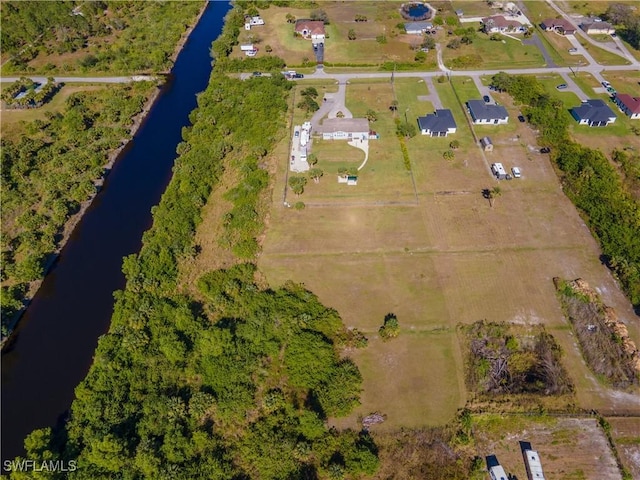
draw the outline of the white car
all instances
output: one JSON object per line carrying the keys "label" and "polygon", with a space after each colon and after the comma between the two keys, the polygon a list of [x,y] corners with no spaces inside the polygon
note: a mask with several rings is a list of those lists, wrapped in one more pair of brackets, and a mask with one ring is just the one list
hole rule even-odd
{"label": "white car", "polygon": [[521,176],[521,172],[519,168],[520,167],[512,167],[512,173],[514,178],[520,178]]}
{"label": "white car", "polygon": [[601,83],[603,87],[607,88],[611,86],[611,84],[607,81],[602,81]]}

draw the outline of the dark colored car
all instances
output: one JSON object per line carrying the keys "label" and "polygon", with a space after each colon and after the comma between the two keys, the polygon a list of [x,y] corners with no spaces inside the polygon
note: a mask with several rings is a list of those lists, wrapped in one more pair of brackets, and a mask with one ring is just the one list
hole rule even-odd
{"label": "dark colored car", "polygon": [[483,99],[485,103],[489,103],[491,100],[489,96],[485,95],[484,97],[483,95]]}
{"label": "dark colored car", "polygon": [[304,78],[304,75],[300,73],[296,73],[294,76],[294,78],[298,78],[299,79]]}
{"label": "dark colored car", "polygon": [[253,72],[252,76],[253,75],[255,77],[259,77],[261,76],[261,72]]}
{"label": "dark colored car", "polygon": [[517,117],[520,122],[523,123],[526,121],[525,117],[522,115],[520,115]]}
{"label": "dark colored car", "polygon": [[550,152],[550,148],[548,147],[544,147],[540,149],[540,153],[545,154],[551,153]]}

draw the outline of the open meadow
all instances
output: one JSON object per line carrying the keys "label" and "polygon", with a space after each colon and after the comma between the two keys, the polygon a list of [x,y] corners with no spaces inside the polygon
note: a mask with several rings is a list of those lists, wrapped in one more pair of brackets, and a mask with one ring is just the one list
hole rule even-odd
{"label": "open meadow", "polygon": [[[484,127],[476,133],[492,135],[494,152],[480,152],[449,84],[435,84],[444,107],[453,109],[459,132],[447,138],[414,137],[407,142],[413,172],[405,171],[398,140],[393,133],[393,118],[386,105],[394,97],[388,82],[348,85],[346,104],[356,117],[371,109],[377,110],[378,120],[370,126],[381,134],[381,140],[371,140],[369,159],[356,186],[339,185],[334,175],[326,173],[318,185],[310,181],[299,199],[308,205],[301,211],[282,207],[287,157],[278,160],[272,207],[259,264],[270,285],[278,285],[289,279],[302,283],[340,313],[348,327],[357,327],[370,339],[367,348],[350,352],[364,375],[362,406],[337,425],[355,427],[358,416],[378,411],[388,416],[381,428],[411,427],[446,423],[465,402],[462,358],[456,334],[456,325],[481,320],[544,324],[565,352],[563,362],[577,388],[576,403],[582,407],[612,411],[629,408],[635,397],[606,390],[586,368],[555,294],[552,277],[583,278],[598,289],[606,303],[615,307],[621,318],[631,321],[634,317],[630,305],[599,258],[599,248],[563,191],[547,156],[539,154],[535,136],[528,124],[515,123],[519,110],[506,94],[495,94],[496,100],[507,107],[512,119],[507,126]],[[415,121],[416,113],[427,113],[418,98],[431,93],[419,77],[395,83],[399,119]],[[352,153],[359,156],[363,153],[337,141],[318,142],[318,166],[328,172]],[[506,167],[519,166],[523,172],[522,179],[498,183],[488,172],[489,163],[502,160]],[[376,333],[387,313],[396,314],[400,324],[400,337],[384,343]],[[444,160],[442,153],[454,138],[462,142],[453,160]],[[492,208],[482,194],[482,190],[500,185],[501,191]],[[632,337],[638,340],[638,326],[628,322]]]}

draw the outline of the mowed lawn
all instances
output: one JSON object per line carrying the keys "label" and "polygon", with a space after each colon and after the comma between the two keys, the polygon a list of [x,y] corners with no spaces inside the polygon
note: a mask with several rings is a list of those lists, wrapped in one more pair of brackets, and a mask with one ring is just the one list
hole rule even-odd
{"label": "mowed lawn", "polygon": [[[552,277],[583,278],[602,292],[604,302],[614,307],[623,318],[634,318],[631,307],[600,260],[598,247],[570,201],[565,197],[547,156],[539,154],[535,136],[528,124],[514,123],[518,109],[504,93],[495,96],[509,111],[513,122],[490,133],[496,147],[484,157],[471,138],[470,130],[448,84],[435,84],[445,107],[453,108],[459,133],[444,140],[418,136],[407,141],[412,163],[418,205],[389,203],[395,176],[405,172],[392,128],[393,120],[384,109],[392,96],[389,82],[347,86],[347,106],[356,117],[371,108],[381,113],[371,128],[387,133],[389,145],[376,147],[392,152],[396,163],[387,165],[388,181],[367,179],[368,163],[355,187],[340,185],[352,198],[338,203],[327,182],[338,182],[325,175],[318,186],[309,184],[300,201],[313,191],[313,203],[299,211],[281,206],[287,158],[278,164],[273,201],[259,266],[272,286],[290,279],[300,282],[341,314],[347,326],[360,328],[371,341],[365,349],[347,352],[359,365],[365,381],[361,408],[335,424],[355,427],[358,416],[378,411],[388,416],[381,428],[413,427],[446,423],[466,401],[462,358],[455,331],[456,325],[481,320],[544,323],[565,351],[564,364],[577,386],[576,403],[583,408],[610,408],[613,402],[623,405],[631,399],[613,395],[588,372],[555,295]],[[396,83],[400,118],[420,107],[416,96],[428,94],[426,86],[418,78]],[[522,179],[499,183],[489,174],[487,162],[499,161],[522,168]],[[400,337],[385,343],[379,339],[377,331],[387,313],[397,314],[401,329]],[[462,142],[453,162],[443,159],[441,153],[455,137]],[[482,190],[499,185],[503,191],[492,208],[482,196]],[[638,327],[629,321],[632,338],[638,340]],[[409,176],[405,185],[408,199],[413,188]],[[370,157],[371,168],[375,168],[376,156]]]}

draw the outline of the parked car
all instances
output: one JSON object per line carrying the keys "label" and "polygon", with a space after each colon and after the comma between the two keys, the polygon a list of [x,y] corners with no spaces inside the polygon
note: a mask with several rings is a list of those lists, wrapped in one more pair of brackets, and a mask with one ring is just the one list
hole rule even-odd
{"label": "parked car", "polygon": [[514,178],[520,178],[521,176],[521,172],[519,168],[520,167],[512,167],[512,173]]}
{"label": "parked car", "polygon": [[606,90],[609,94],[613,96],[616,95],[617,91],[612,87],[607,87]]}
{"label": "parked car", "polygon": [[611,84],[607,81],[602,81],[601,83],[603,87],[607,88],[611,87]]}
{"label": "parked car", "polygon": [[578,49],[576,48],[572,48],[568,49],[568,52],[571,53],[577,53],[578,51]]}
{"label": "parked car", "polygon": [[300,73],[296,73],[293,77],[293,78],[297,78],[299,79],[304,78],[304,75]]}
{"label": "parked car", "polygon": [[564,84],[560,84],[555,87],[559,90],[563,90],[568,88],[568,85],[563,83]]}
{"label": "parked car", "polygon": [[299,131],[295,131],[294,135],[295,137],[299,137],[299,133],[300,133]]}
{"label": "parked car", "polygon": [[491,100],[489,96],[488,95],[485,95],[484,97],[483,95],[483,99],[485,103],[490,103]]}
{"label": "parked car", "polygon": [[260,77],[262,75],[261,72],[253,72],[252,76],[253,75],[255,77]]}
{"label": "parked car", "polygon": [[517,116],[518,120],[522,123],[526,122],[526,120],[524,116],[522,115]]}
{"label": "parked car", "polygon": [[616,38],[617,36],[617,34],[616,33],[612,33],[611,36],[611,37]]}
{"label": "parked car", "polygon": [[551,153],[550,152],[550,148],[548,147],[544,147],[540,149],[540,153],[545,154]]}

